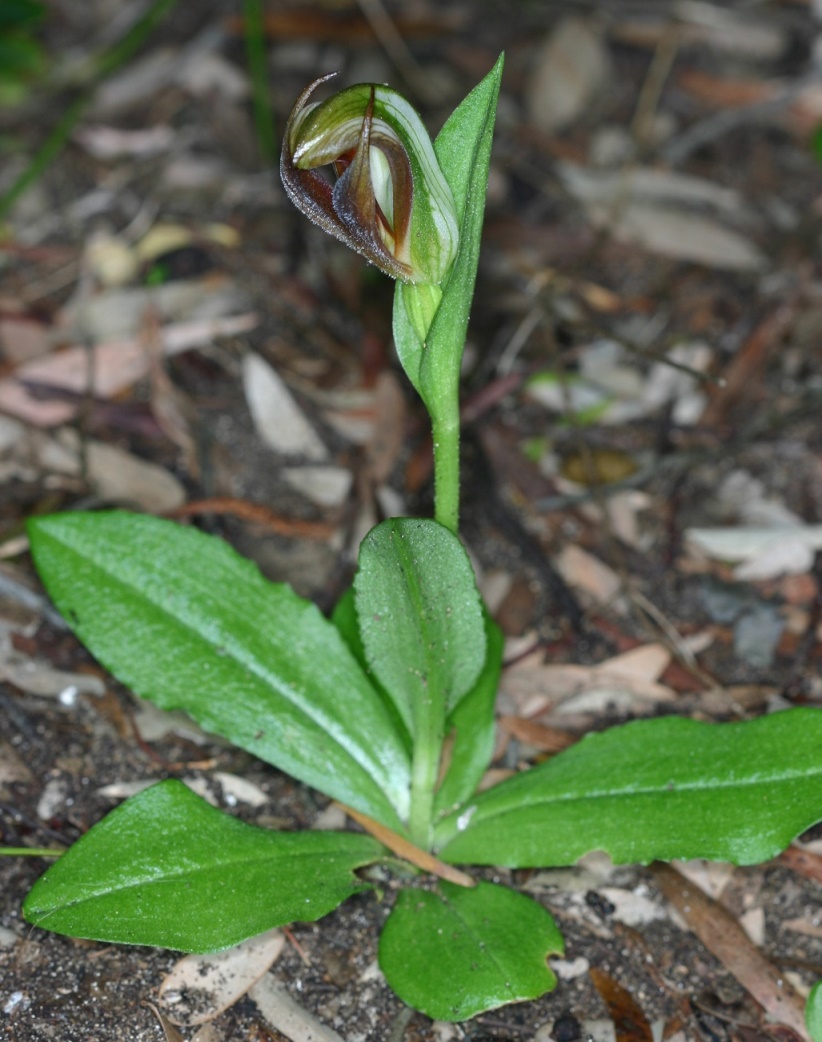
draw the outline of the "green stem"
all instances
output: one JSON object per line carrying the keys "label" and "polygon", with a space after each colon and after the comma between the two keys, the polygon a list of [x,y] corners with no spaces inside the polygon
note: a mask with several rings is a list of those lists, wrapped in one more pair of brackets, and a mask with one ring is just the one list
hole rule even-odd
{"label": "green stem", "polygon": [[262,0],[243,0],[246,53],[252,88],[252,101],[255,127],[261,158],[266,165],[274,164],[277,154],[277,143],[275,135],[273,113],[269,94],[264,12]]}
{"label": "green stem", "polygon": [[[442,750],[444,713],[439,677],[429,676],[428,705],[420,708],[416,717],[416,729],[412,764],[409,832],[412,842],[423,849],[430,850],[433,838],[433,822],[435,791]],[[458,379],[451,388],[442,388],[434,407],[429,407],[433,437],[435,500],[435,520],[458,535],[459,507],[460,422]]]}
{"label": "green stem", "polygon": [[459,521],[459,475],[460,441],[459,406],[455,395],[451,406],[446,417],[437,419],[432,416],[432,429],[434,458],[435,506],[435,520],[457,534]]}
{"label": "green stem", "polygon": [[[409,821],[409,835],[412,843],[424,850],[430,850],[433,833],[433,815],[434,799],[442,742],[442,736],[435,733],[432,729],[430,734],[418,734],[415,738],[411,776],[411,791]],[[433,717],[437,714],[429,714]]]}

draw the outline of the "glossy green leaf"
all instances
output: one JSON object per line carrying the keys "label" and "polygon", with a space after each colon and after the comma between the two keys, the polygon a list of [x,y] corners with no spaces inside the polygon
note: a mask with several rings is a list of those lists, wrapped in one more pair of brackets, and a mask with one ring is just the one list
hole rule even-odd
{"label": "glossy green leaf", "polygon": [[457,808],[473,795],[492,758],[495,741],[494,709],[501,671],[504,646],[504,635],[485,610],[486,657],[480,674],[472,689],[458,704],[446,720],[446,734],[452,738],[449,754],[449,766],[435,799],[435,813],[440,816]]}
{"label": "glossy green leaf", "polygon": [[554,987],[557,979],[546,963],[548,956],[563,953],[563,939],[549,913],[532,899],[507,888],[483,882],[472,889],[441,882],[436,893],[422,890],[402,890],[381,935],[378,960],[389,984],[404,1002],[437,1020],[460,1021],[509,1003],[537,998]]}
{"label": "glossy green leaf", "polygon": [[367,673],[375,690],[380,694],[397,731],[402,737],[406,748],[411,754],[411,740],[410,735],[401,718],[393,701],[378,680],[370,671],[361,638],[354,597],[353,585],[347,589],[335,606],[330,618],[338,630],[362,669]]}
{"label": "glossy green leaf", "polygon": [[348,897],[370,887],[353,874],[356,869],[379,859],[385,852],[378,842],[362,834],[325,832],[281,833],[258,828],[228,816],[188,790],[181,782],[171,780],[157,784],[122,804],[88,832],[39,879],[24,902],[24,915],[30,923],[59,933],[108,942],[154,945],[192,952],[213,952],[290,921],[314,921],[332,910]]}
{"label": "glossy green leaf", "polygon": [[271,583],[220,539],[152,517],[117,512],[102,514],[70,514],[38,519],[29,525],[36,566],[58,608],[96,657],[134,691],[166,709],[183,709],[206,728],[321,791],[399,830],[409,808],[409,756],[382,702],[333,625],[311,603],[299,598],[287,585]]}
{"label": "glossy green leaf", "polygon": [[434,150],[454,196],[460,228],[459,248],[453,268],[442,287],[443,295],[425,341],[420,337],[410,316],[416,310],[411,298],[427,290],[398,282],[395,291],[393,332],[401,364],[433,416],[438,416],[456,401],[462,355],[479,257],[492,137],[503,64],[501,55],[493,69],[454,111],[435,140]]}
{"label": "glossy green leaf", "polygon": [[800,833],[822,818],[822,710],[806,708],[785,711],[751,721],[725,724],[710,724],[674,717],[635,722],[590,736],[540,766],[517,775],[477,797],[438,826],[435,843],[443,860],[515,867],[568,865],[590,850],[605,850],[616,863],[647,862],[654,860],[704,858],[751,865],[774,857]]}
{"label": "glossy green leaf", "polygon": [[361,544],[358,569],[354,584],[356,608],[364,650],[371,670],[393,699],[398,712],[412,736],[420,733],[420,714],[439,714],[441,731],[446,714],[470,691],[482,668],[485,657],[485,634],[481,604],[471,563],[457,537],[433,520],[398,518],[385,521],[370,531]]}
{"label": "glossy green leaf", "polygon": [[353,654],[363,669],[367,670],[368,666],[360,635],[354,600],[354,592],[353,587],[348,587],[337,602],[331,614],[331,620],[338,630]]}
{"label": "glossy green leaf", "polygon": [[805,1010],[805,1020],[809,1035],[814,1042],[822,1042],[822,982],[817,982],[812,988],[808,997]]}

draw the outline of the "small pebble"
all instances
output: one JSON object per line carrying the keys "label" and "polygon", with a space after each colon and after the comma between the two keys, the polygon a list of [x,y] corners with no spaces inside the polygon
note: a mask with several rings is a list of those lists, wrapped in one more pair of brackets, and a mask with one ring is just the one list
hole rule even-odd
{"label": "small pebble", "polygon": [[579,1022],[571,1013],[565,1013],[558,1018],[554,1023],[552,1033],[553,1039],[557,1042],[575,1042],[581,1037],[581,1031]]}

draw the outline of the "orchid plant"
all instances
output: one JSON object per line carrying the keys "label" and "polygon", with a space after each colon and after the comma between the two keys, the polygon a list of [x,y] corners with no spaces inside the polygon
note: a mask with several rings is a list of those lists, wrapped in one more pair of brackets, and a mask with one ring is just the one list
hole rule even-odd
{"label": "orchid plant", "polygon": [[502,69],[501,60],[457,108],[433,143],[410,104],[386,86],[357,84],[317,104],[318,80],[302,93],[287,124],[280,168],[287,194],[306,215],[397,280],[393,329],[400,362],[431,416],[435,458],[436,519],[393,518],[380,524],[361,543],[356,579],[329,619],[283,584],[271,583],[222,541],[159,519],[125,513],[69,514],[33,519],[29,528],[35,563],[58,608],[88,647],[125,685],[164,708],[183,708],[203,726],[342,804],[364,832],[277,832],[250,826],[214,808],[171,778],[123,802],[58,859],[30,891],[23,908],[30,923],[72,936],[201,952],[224,948],[279,924],[315,920],[372,884],[356,871],[374,863],[406,865],[380,941],[379,962],[391,987],[408,1004],[440,1020],[460,1021],[508,1002],[536,998],[556,984],[546,958],[563,950],[562,937],[545,907],[515,890],[467,875],[457,864],[527,867],[569,865],[590,850],[605,850],[617,863],[706,856],[746,864],[770,858],[822,815],[822,713],[800,708],[747,722],[715,725],[671,717],[633,723],[590,736],[547,762],[480,792],[494,747],[494,704],[502,661],[503,639],[479,595],[469,559],[458,537],[460,364],[477,266],[494,117]]}

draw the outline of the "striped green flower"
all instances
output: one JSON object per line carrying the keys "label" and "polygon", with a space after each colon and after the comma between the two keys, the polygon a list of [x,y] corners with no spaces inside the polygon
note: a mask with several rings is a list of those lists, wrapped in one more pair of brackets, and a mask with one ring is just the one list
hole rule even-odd
{"label": "striped green flower", "polygon": [[[459,230],[453,195],[436,158],[433,146],[418,114],[402,96],[385,85],[357,84],[318,104],[308,101],[316,88],[331,77],[325,76],[311,84],[300,96],[288,120],[281,158],[281,177],[289,197],[306,216],[358,252],[384,272],[407,283],[438,285],[449,271],[457,252]],[[316,169],[331,165],[335,176],[333,184]]]}

